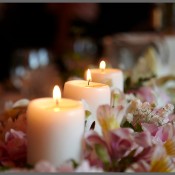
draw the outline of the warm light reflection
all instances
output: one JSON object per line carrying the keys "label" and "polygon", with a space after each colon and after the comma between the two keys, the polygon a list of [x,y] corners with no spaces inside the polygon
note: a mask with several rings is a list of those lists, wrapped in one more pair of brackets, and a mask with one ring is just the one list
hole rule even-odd
{"label": "warm light reflection", "polygon": [[101,61],[99,66],[102,71],[105,70],[106,66],[106,65],[105,61]]}
{"label": "warm light reflection", "polygon": [[87,71],[87,77],[88,84],[89,86],[89,82],[93,79],[91,77],[91,73],[89,69]]}
{"label": "warm light reflection", "polygon": [[60,89],[58,85],[55,85],[53,91],[53,98],[56,102],[57,105],[59,101],[60,98],[61,100],[61,93]]}

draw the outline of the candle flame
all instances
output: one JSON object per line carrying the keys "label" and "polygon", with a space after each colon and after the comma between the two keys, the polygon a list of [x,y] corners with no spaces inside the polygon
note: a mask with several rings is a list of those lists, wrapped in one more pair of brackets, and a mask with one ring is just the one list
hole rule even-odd
{"label": "candle flame", "polygon": [[57,105],[59,101],[60,98],[61,100],[61,93],[60,89],[58,85],[55,85],[53,91],[53,98],[56,102]]}
{"label": "candle flame", "polygon": [[89,82],[93,79],[91,77],[91,73],[89,69],[87,71],[87,77],[88,84],[89,86]]}
{"label": "candle flame", "polygon": [[106,65],[105,61],[101,61],[99,66],[102,71],[105,70],[106,66]]}

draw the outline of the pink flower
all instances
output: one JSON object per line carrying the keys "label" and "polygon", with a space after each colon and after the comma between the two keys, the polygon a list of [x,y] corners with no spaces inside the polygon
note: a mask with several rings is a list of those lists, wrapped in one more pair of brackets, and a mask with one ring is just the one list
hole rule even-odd
{"label": "pink flower", "polygon": [[107,153],[106,155],[105,153],[105,158],[109,160],[107,161],[110,161],[110,158],[108,154],[109,150],[108,152],[108,147],[106,141],[98,135],[95,131],[91,130],[85,134],[84,153],[84,158],[89,160],[87,161],[89,161],[91,166],[103,167],[101,166],[103,166],[103,162],[102,161],[97,154],[97,147],[100,147],[101,151]]}
{"label": "pink flower", "polygon": [[1,155],[1,164],[5,166],[15,167],[13,166],[24,166],[22,165],[26,164],[27,148],[27,143],[26,136],[23,132],[19,131],[16,131],[12,129],[10,131],[5,134],[5,143],[2,144],[1,149],[2,150],[3,148],[4,153],[5,154]]}
{"label": "pink flower", "polygon": [[159,107],[161,107],[170,102],[170,98],[167,94],[166,92],[161,89],[157,87],[156,86],[152,88],[152,87],[147,86],[143,86],[136,90],[132,90],[128,92],[130,93],[134,93],[138,99],[139,98],[142,102],[154,103]]}
{"label": "pink flower", "polygon": [[142,129],[146,131],[150,132],[150,133],[152,136],[153,137],[152,140],[154,143],[161,143],[165,142],[170,139],[172,139],[175,134],[175,125],[171,123],[163,124],[165,125],[159,126],[159,127],[153,124],[150,124],[142,123]]}
{"label": "pink flower", "polygon": [[57,172],[56,168],[50,163],[47,161],[42,160],[42,161],[39,162],[35,165],[34,170],[37,172]]}
{"label": "pink flower", "polygon": [[172,158],[169,156],[168,156],[166,151],[164,147],[160,145],[154,145],[156,146],[152,147],[152,153],[151,157],[150,162],[143,160],[139,160],[138,162],[134,162],[127,170],[126,168],[126,172],[174,172],[175,170],[175,165]]}
{"label": "pink flower", "polygon": [[151,145],[152,147],[151,139],[151,135],[147,132],[135,133],[132,129],[126,128],[119,128],[114,130],[107,132],[105,137],[101,137],[96,133],[92,131],[87,134],[86,133],[85,140],[86,146],[85,153],[85,157],[89,162],[91,166],[95,166],[99,167],[104,168],[105,171],[124,171],[126,167],[127,169],[128,163],[124,164],[120,163],[127,160],[124,159],[128,159],[128,161],[132,158],[133,160],[138,161],[146,159],[149,162],[152,154]]}
{"label": "pink flower", "polygon": [[66,162],[66,163],[62,165],[58,168],[57,169],[58,172],[73,172],[74,170],[72,163],[73,162]]}
{"label": "pink flower", "polygon": [[140,160],[139,162],[136,162],[132,164],[129,168],[127,168],[125,172],[133,172],[131,173],[136,172],[149,172],[150,168],[150,164],[144,160]]}
{"label": "pink flower", "polygon": [[134,92],[136,93],[138,98],[143,102],[146,102],[144,101],[151,103],[155,103],[156,101],[156,100],[153,89],[150,87],[142,87],[140,88],[136,91]]}
{"label": "pink flower", "polygon": [[151,132],[149,133],[153,136],[155,136],[158,130],[158,126],[154,124],[146,123],[142,123],[141,125],[143,130],[146,131]]}
{"label": "pink flower", "polygon": [[4,123],[3,121],[3,125],[0,126],[0,130],[2,135],[1,136],[3,140],[4,138],[6,133],[10,131],[10,129],[13,129],[17,131],[21,131],[25,133],[26,133],[27,124],[26,119],[26,114],[21,114],[16,117],[18,118],[12,119],[13,118],[8,118]]}
{"label": "pink flower", "polygon": [[97,111],[97,117],[102,129],[104,135],[106,135],[104,134],[110,130],[113,130],[120,127],[120,124],[122,120],[122,118],[119,118],[117,114],[119,113],[118,109],[117,108],[113,108],[108,105],[103,105],[99,106],[99,107]]}
{"label": "pink flower", "polygon": [[171,157],[167,155],[167,151],[166,150],[163,146],[159,145],[156,145],[155,150],[152,156],[150,169],[149,171],[152,172],[175,172],[175,164],[174,164],[172,159]]}
{"label": "pink flower", "polygon": [[151,141],[152,141],[151,137],[149,133],[149,132],[144,131],[146,132],[141,132],[139,133],[135,132],[133,133],[134,137],[134,139],[135,143],[143,147],[148,147],[152,145]]}

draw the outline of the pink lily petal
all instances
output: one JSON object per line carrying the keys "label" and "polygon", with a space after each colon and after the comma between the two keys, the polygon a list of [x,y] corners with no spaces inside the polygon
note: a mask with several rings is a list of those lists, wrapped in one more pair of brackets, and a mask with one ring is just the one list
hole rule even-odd
{"label": "pink lily petal", "polygon": [[152,146],[151,145],[152,141],[151,136],[149,133],[150,132],[145,131],[145,132],[138,133],[134,133],[134,137],[135,143],[136,143],[141,146],[144,147]]}
{"label": "pink lily petal", "polygon": [[147,131],[151,133],[151,135],[155,136],[158,130],[158,126],[154,125],[156,124],[141,123],[142,129],[145,131]]}
{"label": "pink lily petal", "polygon": [[140,160],[140,161],[135,163],[131,165],[132,166],[128,168],[125,172],[149,172],[150,168],[149,162],[148,164],[145,160]]}
{"label": "pink lily petal", "polygon": [[7,142],[11,140],[12,139],[17,138],[22,139],[27,135],[21,131],[17,131],[13,129],[10,129],[10,132],[7,132],[5,135],[5,142]]}

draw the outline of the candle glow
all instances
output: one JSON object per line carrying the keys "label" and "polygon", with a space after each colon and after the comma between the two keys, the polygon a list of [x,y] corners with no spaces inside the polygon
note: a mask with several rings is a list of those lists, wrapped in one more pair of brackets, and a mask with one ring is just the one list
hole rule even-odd
{"label": "candle glow", "polygon": [[[43,159],[47,160],[56,167],[61,165],[68,160],[74,159],[77,163],[81,160],[82,154],[82,140],[84,132],[84,127],[85,115],[83,103],[79,100],[74,100],[66,98],[61,98],[61,94],[59,86],[55,86],[53,90],[53,97],[47,97],[34,99],[30,101],[27,110],[27,135],[28,139],[27,160],[28,164],[35,165],[39,161]],[[55,104],[59,101],[59,104]],[[71,144],[71,149],[69,148]]]}
{"label": "candle glow", "polygon": [[60,89],[58,85],[55,85],[53,91],[53,99],[55,100],[57,105],[58,105],[59,99],[61,99],[61,93]]}
{"label": "candle glow", "polygon": [[102,60],[99,65],[99,68],[94,68],[90,69],[91,73],[92,80],[95,82],[96,82],[109,85],[111,90],[112,91],[117,88],[117,89],[121,89],[119,90],[123,91],[124,82],[124,78],[122,70],[114,68],[106,68],[106,62],[103,60]]}
{"label": "candle glow", "polygon": [[[95,126],[94,130],[98,132],[99,133],[101,133],[101,128],[98,122],[97,117],[97,111],[98,107],[105,104],[109,104],[110,106],[110,101],[111,95],[109,86],[101,83],[94,82],[92,81],[90,85],[87,86],[87,81],[83,80],[74,80],[70,81],[67,81],[64,86],[64,89],[63,94],[64,98],[68,98],[76,100],[85,100],[89,107],[89,109],[88,109],[91,113],[91,119],[95,121]],[[87,70],[86,72],[86,77],[87,75]],[[90,129],[89,127],[88,130]]]}
{"label": "candle glow", "polygon": [[106,65],[105,61],[101,61],[99,67],[102,71],[104,71],[106,67]]}

